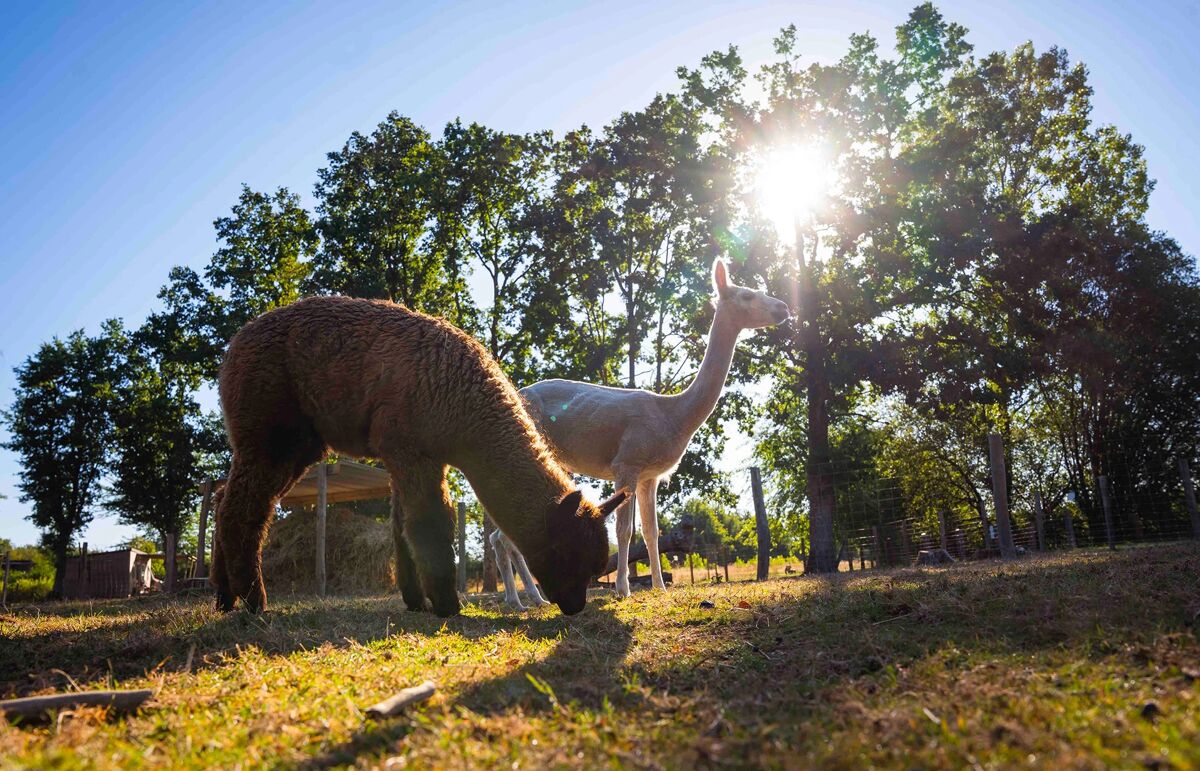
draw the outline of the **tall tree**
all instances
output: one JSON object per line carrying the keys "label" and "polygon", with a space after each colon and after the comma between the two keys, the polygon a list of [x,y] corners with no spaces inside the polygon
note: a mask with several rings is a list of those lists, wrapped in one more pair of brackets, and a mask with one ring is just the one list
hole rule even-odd
{"label": "tall tree", "polygon": [[106,468],[112,429],[111,413],[118,355],[114,341],[122,335],[119,322],[107,322],[103,334],[88,338],[81,330],[44,344],[16,370],[15,401],[3,417],[12,438],[3,446],[21,456],[20,500],[33,506],[28,518],[42,531],[43,544],[53,552],[56,571],[53,594],[61,598],[67,558],[73,538],[92,520],[101,491],[99,482]]}
{"label": "tall tree", "polygon": [[334,292],[352,296],[389,299],[419,310],[453,317],[465,288],[461,268],[453,252],[440,250],[432,232],[438,211],[439,186],[444,177],[443,158],[427,131],[409,119],[393,112],[367,137],[355,131],[341,150],[327,154],[328,165],[319,171],[315,192],[318,203],[317,228],[322,238],[321,248],[313,260],[313,273],[307,289],[313,292]]}

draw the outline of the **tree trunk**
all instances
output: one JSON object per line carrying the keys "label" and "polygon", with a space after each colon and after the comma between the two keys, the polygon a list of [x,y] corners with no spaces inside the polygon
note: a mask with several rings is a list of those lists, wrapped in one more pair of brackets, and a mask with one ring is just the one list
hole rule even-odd
{"label": "tree trunk", "polygon": [[627,387],[631,389],[636,388],[636,364],[637,354],[636,331],[636,323],[634,315],[634,309],[632,282],[632,277],[630,283],[630,291],[626,302],[628,347],[628,380]]}
{"label": "tree trunk", "polygon": [[63,542],[54,545],[53,549],[55,564],[55,575],[54,582],[50,598],[59,600],[64,599],[64,585],[67,566],[69,542]]}
{"label": "tree trunk", "polygon": [[[800,331],[805,358],[804,384],[807,392],[808,429],[807,434],[807,489],[810,511],[810,554],[806,569],[818,573],[837,572],[837,559],[833,525],[836,505],[830,462],[828,399],[829,386],[826,368],[826,352],[821,341],[818,324],[818,298],[813,261],[805,259],[803,235],[798,222],[795,232],[799,274]],[[814,238],[814,259],[817,246]]]}

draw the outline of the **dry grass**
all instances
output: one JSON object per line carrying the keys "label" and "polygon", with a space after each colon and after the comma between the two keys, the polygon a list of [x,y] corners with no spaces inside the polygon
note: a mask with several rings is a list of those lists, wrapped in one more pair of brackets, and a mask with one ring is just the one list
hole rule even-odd
{"label": "dry grass", "polygon": [[[1195,767],[1200,764],[1200,653],[1195,616],[1200,610],[1200,547],[1183,545],[910,570],[675,587],[667,593],[642,592],[623,602],[598,594],[583,615],[568,619],[549,609],[522,616],[503,612],[491,597],[469,606],[462,617],[445,621],[407,611],[395,597],[284,601],[263,617],[216,615],[203,600],[155,600],[50,606],[0,618],[0,694],[9,695],[101,684],[156,687],[159,694],[141,714],[120,719],[89,711],[45,726],[0,727],[0,766],[397,766],[603,766],[958,767]],[[428,678],[440,683],[437,697],[398,719],[376,723],[359,711],[395,690]]]}

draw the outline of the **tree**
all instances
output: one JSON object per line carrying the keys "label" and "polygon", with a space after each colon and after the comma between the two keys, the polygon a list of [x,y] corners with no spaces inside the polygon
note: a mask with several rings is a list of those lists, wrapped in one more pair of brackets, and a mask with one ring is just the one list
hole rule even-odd
{"label": "tree", "polygon": [[161,544],[169,533],[181,537],[190,521],[197,496],[196,482],[202,475],[202,457],[214,449],[211,428],[201,417],[199,406],[191,394],[193,384],[145,342],[155,337],[144,329],[120,342],[124,352],[121,377],[116,386],[113,413],[114,436],[110,492],[104,506],[120,517],[122,522],[141,527],[156,534]]}
{"label": "tree", "polygon": [[106,467],[112,430],[111,411],[116,375],[117,353],[114,342],[121,334],[119,322],[106,322],[103,335],[88,338],[81,330],[44,344],[15,371],[17,379],[14,402],[3,418],[12,437],[4,446],[21,456],[20,500],[33,506],[28,518],[42,531],[43,543],[53,552],[56,570],[53,595],[61,598],[68,551],[75,536],[92,520],[100,492],[100,479]]}
{"label": "tree", "polygon": [[317,229],[323,242],[315,258],[307,291],[392,300],[413,308],[455,319],[465,288],[460,264],[453,252],[440,250],[431,233],[438,214],[439,186],[444,177],[443,158],[426,130],[393,111],[369,137],[355,132],[341,150],[327,154],[328,165],[319,171],[315,192],[318,203]]}

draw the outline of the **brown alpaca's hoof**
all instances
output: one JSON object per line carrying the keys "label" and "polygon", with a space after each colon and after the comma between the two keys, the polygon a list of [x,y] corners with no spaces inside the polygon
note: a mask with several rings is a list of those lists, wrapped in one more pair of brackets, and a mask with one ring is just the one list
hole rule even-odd
{"label": "brown alpaca's hoof", "polygon": [[218,590],[216,598],[216,611],[227,613],[234,611],[235,599],[231,593],[220,590]]}
{"label": "brown alpaca's hoof", "polygon": [[439,602],[435,601],[433,604],[433,610],[436,615],[443,618],[454,616],[459,614],[460,610],[460,604],[457,596],[455,596]]}

